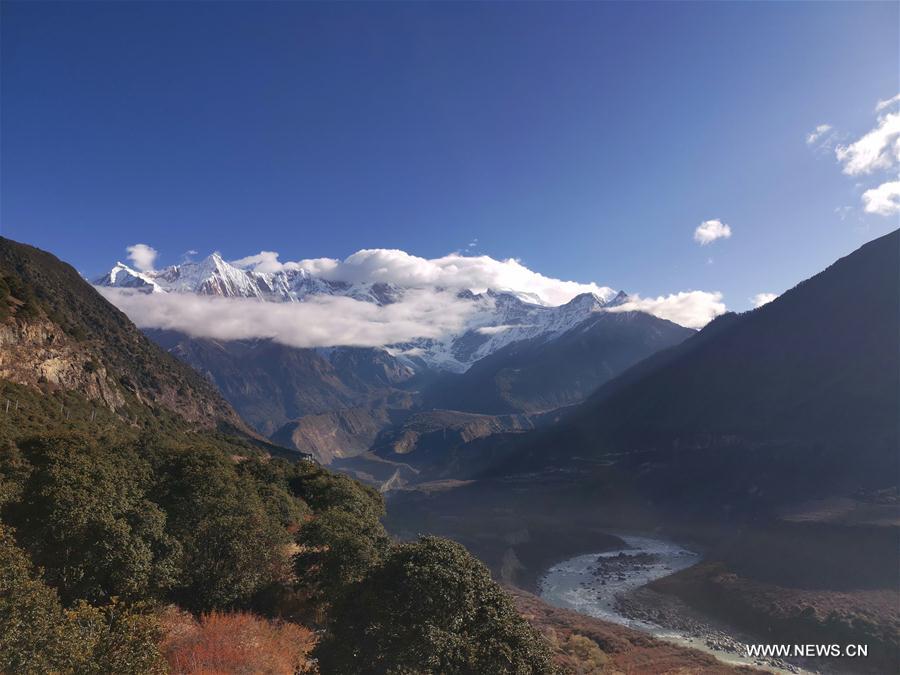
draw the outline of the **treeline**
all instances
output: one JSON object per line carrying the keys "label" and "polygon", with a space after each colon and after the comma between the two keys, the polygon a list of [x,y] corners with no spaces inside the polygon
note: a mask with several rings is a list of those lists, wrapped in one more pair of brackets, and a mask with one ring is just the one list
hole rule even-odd
{"label": "treeline", "polygon": [[235,454],[232,447],[190,435],[180,439],[149,434],[134,438],[96,437],[72,429],[5,442],[0,459],[0,673],[152,673],[170,670],[161,648],[166,636],[159,618],[174,605],[192,613],[200,623],[217,612],[241,610],[279,621],[301,624],[321,632],[308,666],[324,673],[542,673],[554,671],[545,645],[516,611],[509,597],[491,580],[485,567],[455,543],[433,538],[402,544],[393,543],[379,521],[385,510],[380,495],[350,479],[330,473],[313,463]]}

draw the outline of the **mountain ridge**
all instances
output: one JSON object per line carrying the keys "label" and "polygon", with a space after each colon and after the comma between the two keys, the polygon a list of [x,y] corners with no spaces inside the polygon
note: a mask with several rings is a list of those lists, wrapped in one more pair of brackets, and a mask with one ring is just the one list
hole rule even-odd
{"label": "mountain ridge", "polygon": [[771,303],[741,315],[724,315],[681,344],[656,353],[602,386],[555,428],[531,438],[497,470],[500,474],[571,466],[613,457],[618,471],[640,481],[654,498],[677,502],[717,499],[719,503],[767,503],[873,488],[896,480],[900,367],[897,345],[900,322],[900,234],[898,230],[866,244],[790,290]]}
{"label": "mountain ridge", "polygon": [[187,421],[209,429],[223,425],[246,434],[254,435],[214,387],[194,371],[154,344],[121,312],[103,298],[72,267],[45,251],[0,237],[1,318],[0,325],[0,378],[38,389],[75,389],[113,411],[161,408]]}

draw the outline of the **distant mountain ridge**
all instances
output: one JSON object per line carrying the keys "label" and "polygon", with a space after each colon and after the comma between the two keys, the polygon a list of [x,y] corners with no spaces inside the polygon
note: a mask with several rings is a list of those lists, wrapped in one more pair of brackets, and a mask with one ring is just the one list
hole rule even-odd
{"label": "distant mountain ridge", "polygon": [[[456,297],[474,307],[464,328],[440,339],[424,338],[378,348],[336,346],[325,348],[294,348],[266,339],[224,341],[155,329],[144,330],[151,338],[209,379],[255,429],[282,444],[313,455],[323,462],[346,461],[374,452],[397,461],[384,438],[407,437],[409,456],[429,474],[428,462],[453,462],[465,473],[471,473],[453,457],[476,457],[475,447],[493,433],[522,433],[537,423],[529,418],[498,418],[512,414],[540,415],[581,402],[599,386],[643,358],[686,339],[696,332],[646,313],[622,310],[630,298],[625,292],[584,293],[557,307],[540,304],[529,295],[487,288],[482,294],[463,289]],[[229,298],[246,298],[275,303],[299,303],[321,296],[339,296],[383,306],[402,301],[411,289],[389,284],[345,283],[321,279],[296,266],[265,274],[226,261],[219,254],[152,272],[139,272],[120,262],[95,285],[151,294],[170,293]],[[434,430],[409,432],[407,418],[430,429],[442,421],[449,425],[437,444]],[[471,418],[471,414],[493,416],[497,419]],[[479,433],[459,432],[460,425]]]}
{"label": "distant mountain ridge", "polygon": [[715,504],[770,503],[885,488],[896,489],[900,440],[900,236],[898,230],[866,244],[764,306],[741,315],[722,315],[689,340],[647,358],[604,385],[555,428],[532,437],[502,465],[501,473],[531,472],[540,468],[582,466],[614,456],[618,480],[638,480],[657,500],[702,502],[702,495],[716,493]]}
{"label": "distant mountain ridge", "polygon": [[629,367],[660,350],[671,347],[694,335],[695,331],[641,312],[597,312],[561,335],[541,336],[512,343],[481,359],[462,375],[447,374],[429,389],[426,402],[434,407],[485,413],[500,414],[517,412],[540,413],[580,403],[603,384]]}
{"label": "distant mountain ridge", "polygon": [[146,334],[170,353],[191,366],[215,385],[249,424],[268,437],[289,422],[308,415],[316,415],[363,406],[409,408],[410,395],[404,388],[416,377],[413,369],[384,350],[367,348],[302,349],[289,347],[267,340],[219,341],[207,338],[193,338],[173,331],[147,330]]}

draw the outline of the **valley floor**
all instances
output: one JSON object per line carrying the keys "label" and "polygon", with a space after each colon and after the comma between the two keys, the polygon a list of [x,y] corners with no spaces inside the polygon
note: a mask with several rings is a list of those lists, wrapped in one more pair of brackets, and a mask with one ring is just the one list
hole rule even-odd
{"label": "valley floor", "polygon": [[[752,527],[668,520],[635,504],[578,491],[568,476],[558,474],[443,485],[437,489],[396,491],[389,494],[387,526],[395,534],[404,538],[428,532],[457,539],[483,560],[504,583],[513,588],[521,609],[550,638],[562,663],[576,647],[568,643],[572,635],[580,635],[599,645],[610,661],[599,672],[656,673],[671,672],[736,672],[704,651],[716,650],[727,658],[741,643],[869,643],[870,655],[865,659],[815,659],[787,664],[777,660],[752,661],[766,671],[837,673],[897,672],[900,596],[891,562],[896,560],[896,531],[892,521],[842,523],[800,520],[794,516]],[[595,554],[620,548],[623,540],[609,533],[625,530],[661,534],[706,554],[704,561],[629,592],[618,601],[617,610],[637,620],[648,620],[681,634],[681,644],[673,644],[636,630],[549,605],[536,596],[541,578],[554,564],[585,554]]]}

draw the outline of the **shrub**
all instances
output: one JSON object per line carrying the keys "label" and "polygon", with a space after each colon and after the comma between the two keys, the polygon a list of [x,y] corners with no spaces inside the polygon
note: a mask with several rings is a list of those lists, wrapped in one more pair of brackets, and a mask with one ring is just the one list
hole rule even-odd
{"label": "shrub", "polygon": [[222,613],[214,612],[204,615],[197,621],[188,614],[172,609],[161,618],[165,634],[162,647],[171,672],[175,674],[228,673],[251,673],[263,675],[293,675],[299,672],[313,672],[309,656],[315,640],[313,632],[306,628],[295,624],[269,621],[247,612]]}
{"label": "shrub", "polygon": [[571,657],[575,664],[576,672],[585,675],[597,675],[608,672],[611,666],[609,657],[603,652],[597,643],[585,636],[573,633],[561,646],[562,651]]}
{"label": "shrub", "polygon": [[151,614],[136,612],[115,601],[102,607],[94,607],[81,600],[73,609],[67,612],[67,618],[70,624],[75,626],[79,641],[90,646],[89,657],[74,670],[79,675],[106,675],[113,672],[119,675],[161,675],[167,672],[159,646],[162,635],[158,621]]}
{"label": "shrub", "polygon": [[82,646],[67,623],[56,592],[43,583],[22,550],[17,547],[10,530],[0,525],[0,673],[36,673],[63,670],[83,660]]}

